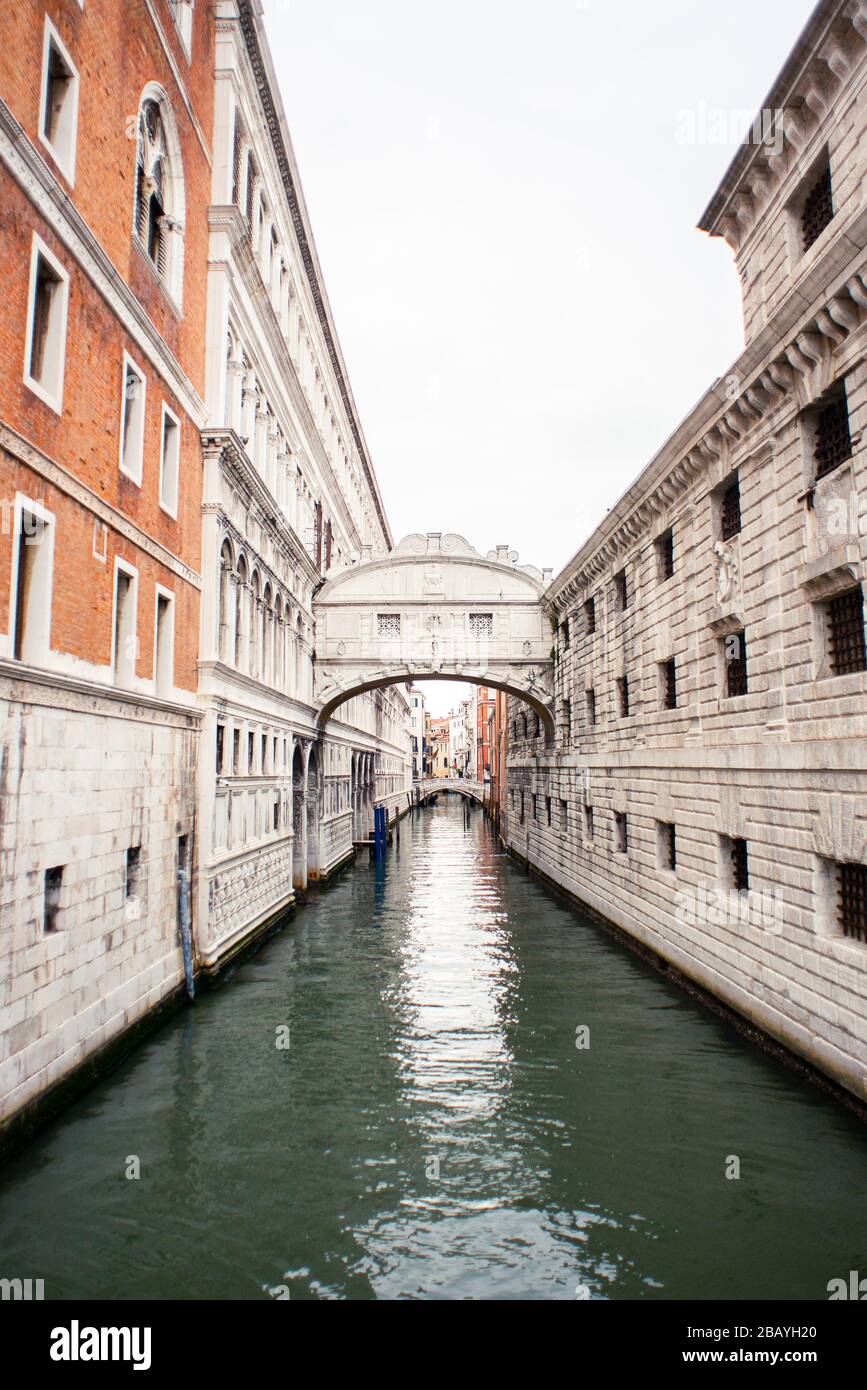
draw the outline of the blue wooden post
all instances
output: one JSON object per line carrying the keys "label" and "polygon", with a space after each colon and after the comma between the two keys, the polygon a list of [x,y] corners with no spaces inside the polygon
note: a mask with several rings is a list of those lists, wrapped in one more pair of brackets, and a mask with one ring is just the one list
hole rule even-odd
{"label": "blue wooden post", "polygon": [[374,808],[374,825],[375,857],[377,861],[385,860],[387,841],[387,824],[385,807],[379,806]]}

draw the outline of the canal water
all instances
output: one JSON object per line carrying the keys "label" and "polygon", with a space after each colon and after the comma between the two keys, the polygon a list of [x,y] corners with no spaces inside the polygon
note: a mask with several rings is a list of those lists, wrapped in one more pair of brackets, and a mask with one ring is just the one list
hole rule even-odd
{"label": "canal water", "polygon": [[[552,897],[503,854],[478,809],[466,827],[462,801],[451,795],[403,826],[384,872],[363,861],[318,895],[218,990],[202,994],[0,1171],[0,1275],[44,1278],[46,1298],[496,1298],[501,1299],[826,1298],[829,1279],[867,1272],[866,1129],[844,1109],[747,1043],[569,906]],[[740,1160],[740,1179],[725,1177],[730,1155]],[[590,1047],[576,1049],[576,1029],[587,1027]]]}

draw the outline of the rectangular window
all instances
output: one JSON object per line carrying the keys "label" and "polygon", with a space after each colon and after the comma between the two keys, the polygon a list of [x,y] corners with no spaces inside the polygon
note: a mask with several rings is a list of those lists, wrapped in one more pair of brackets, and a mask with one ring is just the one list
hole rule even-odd
{"label": "rectangular window", "polygon": [[563,704],[563,736],[566,741],[570,743],[572,736],[572,704],[570,699],[564,697]]}
{"label": "rectangular window", "polygon": [[14,610],[12,614],[12,654],[14,659],[34,665],[45,665],[49,655],[53,578],[53,517],[39,508],[39,504],[18,500],[16,504],[16,537],[14,557]]}
{"label": "rectangular window", "polygon": [[60,901],[63,873],[63,865],[46,869],[44,875],[43,908],[43,932],[48,933],[56,931],[59,925]]}
{"label": "rectangular window", "polygon": [[57,31],[46,16],[44,38],[40,120],[39,132],[41,141],[46,147],[68,183],[74,184],[76,154],[79,75]]}
{"label": "rectangular window", "polygon": [[566,831],[568,827],[568,804],[566,800],[561,799],[560,804],[560,825],[562,830]]}
{"label": "rectangular window", "polygon": [[741,838],[732,838],[729,843],[729,849],[731,865],[731,878],[732,886],[737,892],[749,891],[749,877],[748,844],[746,840]]}
{"label": "rectangular window", "polygon": [[125,353],[123,364],[123,388],[120,436],[120,470],[135,483],[141,485],[143,469],[146,381],[143,374]]}
{"label": "rectangular window", "polygon": [[137,649],[136,617],[137,601],[137,589],[136,576],[117,565],[115,573],[113,651],[113,678],[116,685],[130,687],[134,680]]}
{"label": "rectangular window", "polygon": [[194,0],[169,0],[170,8],[187,58],[189,58],[191,49],[193,12]]}
{"label": "rectangular window", "polygon": [[68,300],[69,276],[63,266],[34,234],[31,261],[25,360],[25,384],[59,415],[62,411]]}
{"label": "rectangular window", "polygon": [[252,775],[254,771],[255,741],[253,732],[248,732],[247,763],[247,775]]}
{"label": "rectangular window", "polygon": [[615,593],[618,611],[624,612],[629,606],[630,597],[627,580],[627,574],[624,568],[614,577]]}
{"label": "rectangular window", "polygon": [[858,585],[836,596],[826,604],[828,657],[832,675],[840,675],[867,670],[867,647],[865,640],[862,585]]}
{"label": "rectangular window", "polygon": [[817,481],[825,476],[852,457],[852,448],[847,397],[844,388],[843,393],[821,408],[815,415],[814,455]]}
{"label": "rectangular window", "polygon": [[676,664],[673,658],[660,664],[660,692],[662,708],[668,710],[677,708]]}
{"label": "rectangular window", "polygon": [[564,650],[568,650],[570,647],[570,633],[569,618],[567,616],[562,623],[563,645]]}
{"label": "rectangular window", "polygon": [[673,823],[657,822],[657,858],[659,867],[671,872],[676,872],[676,828]]}
{"label": "rectangular window", "polygon": [[154,674],[155,690],[158,695],[168,695],[173,687],[174,619],[174,601],[172,595],[158,591],[156,601],[155,640],[155,661]]}
{"label": "rectangular window", "polygon": [[628,849],[628,822],[626,813],[618,812],[614,812],[615,832],[615,848],[618,853],[627,853]]}
{"label": "rectangular window", "polygon": [[629,717],[630,711],[629,690],[628,677],[625,675],[616,679],[620,717],[625,718]]}
{"label": "rectangular window", "polygon": [[535,822],[538,818],[538,796],[534,792],[532,795],[532,818]]}
{"label": "rectangular window", "polygon": [[584,603],[584,610],[587,635],[593,635],[596,631],[596,620],[595,597],[591,597]]}
{"label": "rectangular window", "polygon": [[125,865],[125,896],[126,900],[139,897],[139,884],[141,851],[140,846],[131,846],[126,850]]}
{"label": "rectangular window", "polygon": [[261,736],[260,761],[260,770],[263,776],[267,771],[267,736],[263,733]]}
{"label": "rectangular window", "polygon": [[860,863],[838,863],[836,867],[837,885],[837,913],[839,926],[844,936],[867,944],[867,865]]}
{"label": "rectangular window", "polygon": [[493,613],[471,613],[469,617],[469,630],[471,639],[490,639],[493,634]]}
{"label": "rectangular window", "polygon": [[522,788],[520,795],[520,823],[523,824],[525,820],[525,794]]}
{"label": "rectangular window", "polygon": [[670,529],[656,541],[656,546],[658,577],[662,583],[674,576],[674,555],[673,530]]}
{"label": "rectangular window", "polygon": [[225,726],[218,722],[216,726],[216,740],[215,769],[218,776],[223,772],[224,759]]}
{"label": "rectangular window", "polygon": [[546,796],[545,800],[546,810],[546,821],[549,828],[552,824],[552,802],[550,796]]}
{"label": "rectangular window", "polygon": [[733,481],[729,483],[720,496],[720,522],[722,540],[728,540],[739,534],[742,528],[739,483],[737,474]]}
{"label": "rectangular window", "polygon": [[162,414],[161,452],[160,471],[160,506],[176,519],[178,508],[179,470],[180,460],[180,422],[164,403]]}
{"label": "rectangular window", "polygon": [[594,836],[594,814],[592,805],[585,805],[584,812],[585,840],[592,843]]}
{"label": "rectangular window", "polygon": [[745,632],[741,631],[730,634],[723,639],[723,648],[725,668],[725,692],[727,697],[738,697],[748,693],[748,677]]}
{"label": "rectangular window", "polygon": [[802,250],[806,253],[833,219],[834,214],[831,173],[829,162],[825,164],[807,191],[802,208],[800,223]]}
{"label": "rectangular window", "polygon": [[240,774],[240,731],[234,728],[233,733],[232,773],[236,776]]}
{"label": "rectangular window", "polygon": [[381,639],[392,639],[400,637],[401,629],[401,618],[399,613],[378,613],[377,618],[377,636]]}

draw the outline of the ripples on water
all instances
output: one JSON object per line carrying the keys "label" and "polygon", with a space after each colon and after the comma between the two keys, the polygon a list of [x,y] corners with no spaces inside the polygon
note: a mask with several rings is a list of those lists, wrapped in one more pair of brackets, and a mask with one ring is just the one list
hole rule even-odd
{"label": "ripples on water", "polygon": [[[867,1222],[863,1200],[867,1131],[839,1107],[745,1043],[569,907],[557,902],[502,854],[478,811],[466,829],[462,802],[448,796],[403,829],[384,872],[363,861],[308,905],[217,991],[204,994],[15,1159],[0,1176],[0,1245],[5,1273],[45,1278],[47,1297],[263,1297],[286,1286],[293,1298],[566,1298],[583,1288],[596,1298],[825,1298],[827,1281],[865,1262]],[[141,1157],[141,1180],[124,1178],[126,1157]],[[726,1181],[725,1161],[740,1156],[741,1180]],[[590,1050],[574,1048],[578,1025],[590,1026]],[[289,1023],[292,1047],[276,1049],[277,1028]]]}

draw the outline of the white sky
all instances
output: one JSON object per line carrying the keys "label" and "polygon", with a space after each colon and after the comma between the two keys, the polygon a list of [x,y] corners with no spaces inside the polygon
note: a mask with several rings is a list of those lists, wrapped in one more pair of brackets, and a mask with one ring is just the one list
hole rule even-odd
{"label": "white sky", "polygon": [[[337,328],[395,540],[412,531],[458,531],[481,551],[506,542],[528,563],[560,569],[681,419],[742,348],[739,284],[728,248],[694,227],[814,5],[812,0],[440,0],[264,0],[266,24]],[[431,703],[444,713],[463,691],[445,683]]]}

